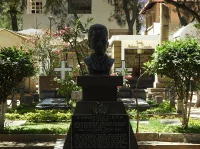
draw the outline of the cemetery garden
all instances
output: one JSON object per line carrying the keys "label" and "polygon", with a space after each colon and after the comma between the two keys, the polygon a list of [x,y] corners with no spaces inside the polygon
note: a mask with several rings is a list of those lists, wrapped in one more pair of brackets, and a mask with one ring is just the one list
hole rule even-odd
{"label": "cemetery garden", "polygon": [[[152,57],[152,60],[144,64],[144,73],[140,75],[135,83],[135,88],[131,87],[132,74],[128,72],[122,61],[122,69],[116,68],[110,76],[95,77],[88,75],[87,67],[83,62],[85,57],[89,56],[91,52],[86,45],[88,41],[86,40],[79,42],[78,38],[83,32],[78,19],[74,25],[73,29],[66,27],[52,35],[47,30],[42,38],[38,36],[30,40],[20,47],[1,48],[0,51],[0,85],[0,93],[1,111],[0,133],[5,135],[18,134],[40,134],[61,135],[64,139],[67,133],[70,133],[70,127],[73,115],[84,114],[80,111],[87,112],[88,105],[82,103],[94,104],[95,98],[99,101],[93,105],[93,111],[97,116],[107,115],[108,109],[112,109],[112,114],[119,111],[122,119],[126,119],[123,113],[127,113],[130,122],[124,122],[123,128],[130,123],[135,134],[137,141],[150,141],[143,139],[141,134],[153,133],[157,134],[168,133],[172,133],[182,135],[186,133],[192,134],[198,139],[200,131],[200,109],[194,107],[193,92],[197,91],[199,86],[200,58],[200,48],[197,41],[189,38],[184,40],[170,41],[158,46]],[[175,90],[174,96],[167,96],[162,100],[157,100],[152,96],[139,96],[140,89],[137,85],[143,75],[151,75],[158,74],[171,80],[167,82],[168,86],[172,86]],[[39,96],[35,99],[26,97],[22,90],[19,91],[20,95],[18,99],[14,89],[17,85],[22,82],[24,77],[36,77],[39,85]],[[66,66],[67,57],[70,52],[76,53],[77,65],[73,68]],[[48,105],[46,101],[41,107],[48,107],[45,109],[40,109],[36,108],[40,101],[49,97],[53,105]],[[52,40],[56,41],[62,44],[62,48],[55,48],[52,44]],[[197,140],[186,138],[185,143],[200,143]],[[114,104],[113,109],[111,107],[113,99],[125,105],[122,109],[120,104]],[[65,109],[61,109],[63,105],[53,98],[64,99]],[[39,80],[45,76],[49,76],[51,80],[43,81]],[[11,100],[12,107],[7,105],[7,99]],[[169,137],[165,142],[176,142]],[[78,131],[75,126],[81,123],[71,125],[75,131]],[[126,91],[129,91],[128,95],[122,91],[124,87]],[[115,120],[118,118],[112,118],[119,125],[123,125]],[[78,97],[71,96],[74,92]],[[81,92],[83,92],[83,97],[80,97]],[[27,105],[26,100],[31,100]],[[2,136],[0,141],[5,141]],[[101,87],[96,87],[99,83]],[[108,106],[103,104],[108,102]],[[78,116],[73,118],[78,120]],[[124,107],[126,112],[122,111]],[[118,130],[122,127],[116,127]],[[115,125],[111,122],[110,125]],[[110,130],[111,128],[106,125]],[[98,97],[104,97],[103,99]]]}

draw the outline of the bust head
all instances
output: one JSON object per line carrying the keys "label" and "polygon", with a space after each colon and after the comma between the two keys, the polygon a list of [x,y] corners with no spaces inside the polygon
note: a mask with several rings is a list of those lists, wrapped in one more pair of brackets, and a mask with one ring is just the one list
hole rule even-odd
{"label": "bust head", "polygon": [[115,60],[107,56],[107,54],[105,53],[108,46],[108,34],[107,29],[104,25],[98,24],[94,24],[89,28],[88,37],[88,42],[89,48],[93,50],[93,53],[89,56],[84,59],[84,61],[88,67],[89,75],[109,75],[110,71],[111,68]]}
{"label": "bust head", "polygon": [[104,25],[100,24],[96,24],[92,25],[89,29],[88,36],[88,42],[89,48],[93,50],[94,52],[94,54],[99,55],[104,55],[108,46],[108,33],[107,29]]}

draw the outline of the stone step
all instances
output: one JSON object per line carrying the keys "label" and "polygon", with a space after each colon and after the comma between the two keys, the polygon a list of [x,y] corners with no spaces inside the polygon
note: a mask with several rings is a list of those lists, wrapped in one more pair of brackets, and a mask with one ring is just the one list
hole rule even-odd
{"label": "stone step", "polygon": [[151,93],[147,93],[146,97],[147,95],[147,98],[154,96],[153,97],[157,96],[161,96],[164,97],[164,93],[160,92],[149,92]]}
{"label": "stone step", "polygon": [[[200,144],[185,143],[179,142],[169,142],[153,141],[138,141],[139,148],[142,149],[170,149],[168,148],[173,149],[198,149],[200,148]],[[56,144],[54,148],[55,149],[63,149],[63,146],[65,139],[58,139],[56,142]]]}
{"label": "stone step", "polygon": [[200,144],[183,143],[181,142],[168,142],[152,141],[139,141],[138,144],[140,149],[198,149],[200,148]]}
{"label": "stone step", "polygon": [[[63,149],[63,145],[65,140],[65,138],[61,138],[63,139],[57,139],[57,141],[55,142],[12,142],[8,142],[6,141],[0,142],[0,148],[9,149],[15,149],[13,148],[22,149],[42,149]],[[187,143],[179,142],[172,142],[154,141],[138,141],[139,148],[142,149],[178,149],[198,149],[200,148],[200,144]]]}
{"label": "stone step", "polygon": [[147,92],[165,92],[165,88],[147,88]]}
{"label": "stone step", "polygon": [[[198,149],[200,148],[200,144],[193,144],[177,142],[168,142],[150,141],[138,141],[139,148],[142,149],[175,149]],[[8,144],[4,146],[0,141],[0,148],[5,149],[34,149],[63,149],[63,146],[60,144],[59,146],[55,146],[51,145],[47,146],[47,142],[41,142],[40,141],[40,146],[37,145],[38,143],[36,145],[32,144],[20,144],[16,142],[3,142]],[[64,139],[63,142],[64,144]]]}

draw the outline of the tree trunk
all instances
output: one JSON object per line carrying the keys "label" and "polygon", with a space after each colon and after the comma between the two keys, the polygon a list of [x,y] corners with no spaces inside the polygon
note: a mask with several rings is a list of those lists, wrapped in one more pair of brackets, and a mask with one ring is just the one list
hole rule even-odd
{"label": "tree trunk", "polygon": [[198,98],[196,104],[195,102],[195,107],[199,108],[200,106],[200,98]]}
{"label": "tree trunk", "polygon": [[177,113],[181,114],[182,118],[182,125],[183,129],[187,129],[188,127],[187,111],[187,104],[188,103],[184,104],[184,101],[179,99],[177,101]]}
{"label": "tree trunk", "polygon": [[166,2],[173,5],[178,8],[182,9],[183,11],[187,12],[193,16],[193,18],[194,16],[196,20],[200,23],[200,17],[198,13],[198,11],[194,10],[193,10],[189,7],[186,6],[182,4],[177,1],[171,0],[163,0]]}
{"label": "tree trunk", "polygon": [[135,25],[131,22],[129,22],[128,25],[128,35],[133,35],[133,25]]}
{"label": "tree trunk", "polygon": [[179,99],[177,101],[177,113],[182,114],[184,110],[183,100]]}
{"label": "tree trunk", "polygon": [[4,110],[5,106],[5,103],[2,102],[0,105],[0,129],[3,129],[4,128],[5,114],[5,108]]}
{"label": "tree trunk", "polygon": [[172,87],[169,92],[169,96],[170,104],[171,107],[175,107],[175,89]]}
{"label": "tree trunk", "polygon": [[128,29],[128,35],[133,35],[133,27],[131,28],[130,26]]}
{"label": "tree trunk", "polygon": [[12,25],[12,30],[14,31],[18,31],[17,17],[17,11],[12,10],[14,11],[12,11],[11,9],[10,13]]}
{"label": "tree trunk", "polygon": [[188,23],[184,17],[185,16],[181,16],[181,14],[178,8],[176,8],[176,9],[178,16],[181,26],[186,26]]}
{"label": "tree trunk", "polygon": [[195,107],[198,108],[200,107],[200,94],[198,90],[197,95],[197,102],[195,103]]}
{"label": "tree trunk", "polygon": [[183,129],[187,129],[188,128],[188,124],[187,111],[187,103],[184,105],[183,103],[183,107],[182,118],[182,125]]}
{"label": "tree trunk", "polygon": [[11,98],[12,104],[12,108],[17,108],[17,99],[16,94],[17,92],[15,88],[14,88],[12,92],[12,97]]}

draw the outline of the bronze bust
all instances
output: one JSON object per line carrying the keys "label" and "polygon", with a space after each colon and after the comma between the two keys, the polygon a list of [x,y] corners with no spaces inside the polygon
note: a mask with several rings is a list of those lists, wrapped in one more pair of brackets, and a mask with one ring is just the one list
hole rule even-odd
{"label": "bronze bust", "polygon": [[95,24],[91,26],[90,27],[88,33],[88,41],[89,49],[90,47],[93,51],[93,53],[88,57],[84,59],[84,61],[88,67],[89,75],[108,75],[110,74],[110,70],[114,62],[114,59],[111,58],[106,54],[105,53],[107,49],[108,45],[108,33],[107,29],[104,25],[100,24]]}

